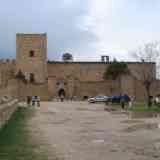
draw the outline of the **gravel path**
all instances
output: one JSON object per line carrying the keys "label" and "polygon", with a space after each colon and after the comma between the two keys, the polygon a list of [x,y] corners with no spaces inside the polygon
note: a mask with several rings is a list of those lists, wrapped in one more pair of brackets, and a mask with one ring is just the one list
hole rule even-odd
{"label": "gravel path", "polygon": [[159,118],[153,119],[149,119],[133,120],[129,119],[126,115],[122,114],[112,114],[104,110],[105,105],[101,104],[89,104],[85,102],[43,102],[40,108],[36,108],[36,112],[34,116],[30,121],[30,125],[29,126],[32,133],[32,138],[37,141],[42,145],[48,145],[48,159],[51,160],[57,159],[58,160],[64,159],[65,160],[153,160],[157,159],[160,160],[160,129],[156,126],[158,126]]}

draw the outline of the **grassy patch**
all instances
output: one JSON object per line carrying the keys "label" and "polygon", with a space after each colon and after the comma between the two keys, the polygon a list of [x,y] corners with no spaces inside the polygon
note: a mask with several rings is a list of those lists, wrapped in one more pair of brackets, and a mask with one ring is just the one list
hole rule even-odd
{"label": "grassy patch", "polygon": [[34,110],[33,108],[19,108],[17,111],[10,120],[7,125],[6,124],[0,132],[0,160],[44,160],[48,159],[46,150],[42,149],[44,150],[39,149],[42,147],[37,144],[35,144],[29,139],[30,135],[29,131],[26,126],[26,123],[29,118],[33,116]]}
{"label": "grassy patch", "polygon": [[137,103],[133,105],[132,108],[128,109],[131,111],[136,112],[160,112],[160,107],[154,105],[151,107],[150,108],[145,105],[147,104],[141,103]]}
{"label": "grassy patch", "polygon": [[[153,106],[149,108],[145,103],[134,103],[131,108],[130,107],[129,109],[127,104],[125,105],[125,109],[130,111],[137,112],[159,112],[160,114],[160,106],[151,105]],[[109,104],[110,107],[113,108],[117,109],[121,109],[121,105],[117,103],[113,104]]]}

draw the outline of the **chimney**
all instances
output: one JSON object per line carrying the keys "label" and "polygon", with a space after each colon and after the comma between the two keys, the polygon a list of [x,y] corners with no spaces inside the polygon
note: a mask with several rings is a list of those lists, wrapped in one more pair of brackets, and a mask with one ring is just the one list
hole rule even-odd
{"label": "chimney", "polygon": [[109,62],[109,56],[108,56],[104,55],[106,56],[101,56],[101,62],[107,62],[105,63]]}

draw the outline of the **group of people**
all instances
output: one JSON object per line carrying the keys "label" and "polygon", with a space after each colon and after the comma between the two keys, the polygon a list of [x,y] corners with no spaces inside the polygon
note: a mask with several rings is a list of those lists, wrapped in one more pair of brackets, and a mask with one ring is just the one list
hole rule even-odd
{"label": "group of people", "polygon": [[27,105],[30,106],[30,105],[35,106],[35,105],[39,107],[40,107],[40,97],[38,96],[27,96]]}
{"label": "group of people", "polygon": [[121,108],[124,109],[125,109],[125,105],[128,105],[130,109],[132,106],[132,101],[130,97],[126,94],[125,94],[123,95],[122,95],[120,100]]}
{"label": "group of people", "polygon": [[148,106],[152,106],[154,104],[156,106],[160,106],[160,95],[158,95],[154,97],[153,96],[149,96],[148,101]]}
{"label": "group of people", "polygon": [[159,95],[155,97],[154,100],[154,104],[156,105],[160,105],[160,96]]}
{"label": "group of people", "polygon": [[[123,108],[124,110],[126,105],[129,106],[130,109],[132,106],[133,100],[126,94],[124,94],[121,98],[120,102],[122,110]],[[158,95],[154,97],[153,96],[149,96],[148,101],[148,105],[150,108],[153,104],[154,105],[158,107],[160,107],[160,95]]]}

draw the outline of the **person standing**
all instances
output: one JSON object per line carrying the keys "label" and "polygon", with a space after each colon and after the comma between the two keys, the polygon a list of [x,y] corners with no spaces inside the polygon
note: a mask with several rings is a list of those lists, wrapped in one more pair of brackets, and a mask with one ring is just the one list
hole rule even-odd
{"label": "person standing", "polygon": [[120,100],[122,110],[123,109],[124,111],[125,107],[125,97],[123,95]]}
{"label": "person standing", "polygon": [[154,103],[157,107],[160,103],[160,101],[159,96],[156,96],[154,99]]}
{"label": "person standing", "polygon": [[65,101],[64,100],[64,95],[62,94],[61,93],[60,98],[61,102]]}
{"label": "person standing", "polygon": [[128,103],[130,104],[128,104],[130,109],[131,107],[132,109],[133,101],[133,97],[130,97],[130,99]]}
{"label": "person standing", "polygon": [[31,97],[29,96],[27,96],[27,105],[30,106],[31,102]]}
{"label": "person standing", "polygon": [[40,107],[40,96],[37,96],[37,106]]}
{"label": "person standing", "polygon": [[32,106],[35,106],[35,96],[32,96]]}

